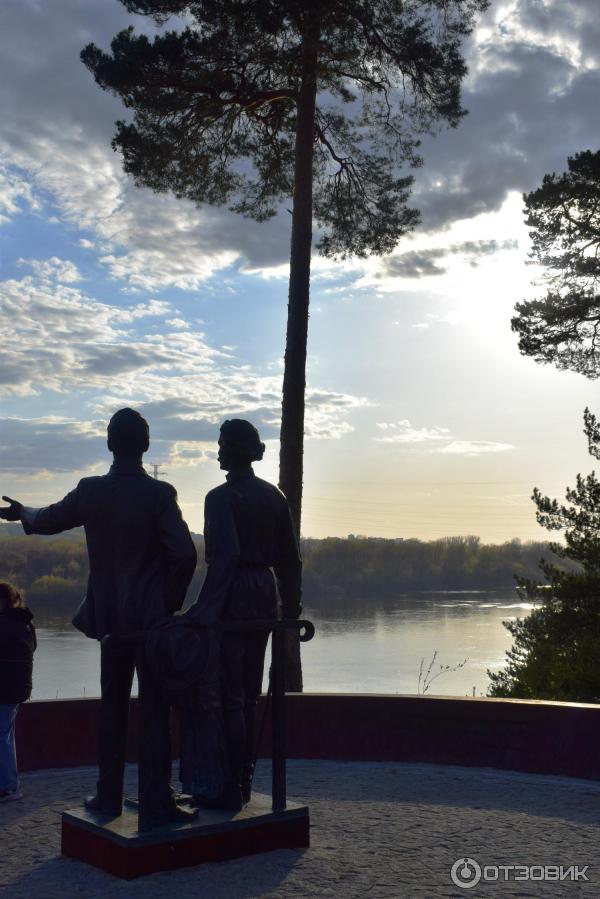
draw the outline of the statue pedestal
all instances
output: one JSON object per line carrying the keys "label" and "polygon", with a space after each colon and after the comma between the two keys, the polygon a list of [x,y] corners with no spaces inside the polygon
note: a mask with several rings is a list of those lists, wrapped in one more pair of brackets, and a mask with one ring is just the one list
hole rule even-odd
{"label": "statue pedestal", "polygon": [[63,811],[61,848],[63,855],[86,862],[121,878],[129,879],[159,871],[171,870],[207,862],[221,861],[282,848],[301,848],[309,846],[309,812],[307,807],[289,802],[285,810],[276,812],[271,811],[271,797],[261,794],[254,794],[252,802],[239,812],[219,810],[200,810],[198,818],[191,823],[170,825],[142,833],[138,831],[137,813],[125,807],[120,817],[112,818],[80,808]]}

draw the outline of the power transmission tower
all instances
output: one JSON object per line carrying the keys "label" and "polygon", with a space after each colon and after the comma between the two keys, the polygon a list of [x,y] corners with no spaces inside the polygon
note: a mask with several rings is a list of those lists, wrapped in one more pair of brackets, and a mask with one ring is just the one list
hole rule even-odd
{"label": "power transmission tower", "polygon": [[153,478],[158,480],[159,476],[164,476],[167,472],[159,470],[162,463],[155,463],[149,462],[151,463],[147,463],[152,467],[153,471]]}

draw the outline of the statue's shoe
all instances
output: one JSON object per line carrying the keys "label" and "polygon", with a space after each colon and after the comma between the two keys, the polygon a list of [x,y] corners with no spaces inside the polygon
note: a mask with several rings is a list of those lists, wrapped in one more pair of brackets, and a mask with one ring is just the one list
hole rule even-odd
{"label": "statue's shoe", "polygon": [[244,767],[242,772],[241,785],[242,800],[244,804],[248,804],[251,800],[252,788],[255,765],[253,764],[246,764]]}
{"label": "statue's shoe", "polygon": [[84,801],[85,808],[91,811],[116,817],[122,815],[122,804],[114,803],[103,801],[97,794],[86,797]]}
{"label": "statue's shoe", "polygon": [[200,795],[193,795],[190,805],[205,809],[239,811],[243,808],[244,803],[240,786],[236,785],[228,785],[220,796],[216,797],[208,797]]}
{"label": "statue's shoe", "polygon": [[158,827],[166,826],[172,824],[181,824],[192,823],[198,816],[198,809],[187,809],[173,803],[173,806],[160,813],[156,813],[151,815],[145,820],[141,829],[146,830]]}

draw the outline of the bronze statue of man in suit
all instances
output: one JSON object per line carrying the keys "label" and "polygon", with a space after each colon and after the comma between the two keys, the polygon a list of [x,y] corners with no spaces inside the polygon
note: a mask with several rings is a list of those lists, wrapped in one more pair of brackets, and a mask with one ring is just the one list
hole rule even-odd
{"label": "bronze statue of man in suit", "polygon": [[[89,554],[89,577],[86,595],[72,623],[87,636],[100,640],[107,634],[125,637],[153,626],[181,608],[196,565],[196,550],[178,506],[176,492],[170,484],[151,478],[142,467],[142,456],[149,446],[148,422],[136,411],[126,408],[115,413],[108,424],[107,445],[115,458],[107,475],[85,478],[59,502],[40,509],[31,509],[8,497],[2,498],[11,505],[0,511],[0,518],[11,521],[20,520],[26,533],[53,534],[83,525]],[[125,641],[101,648],[101,696],[99,730],[99,776],[96,795],[85,800],[89,809],[117,816],[121,813],[128,711],[133,674],[137,671],[140,694],[140,752],[139,775],[140,826],[145,829],[188,818],[194,813],[176,806],[170,784],[171,761],[168,700],[163,694],[145,660],[142,643]]]}

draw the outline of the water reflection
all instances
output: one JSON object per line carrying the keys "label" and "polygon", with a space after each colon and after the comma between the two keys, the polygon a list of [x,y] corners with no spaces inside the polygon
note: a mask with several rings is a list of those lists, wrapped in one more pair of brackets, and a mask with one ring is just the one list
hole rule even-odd
{"label": "water reflection", "polygon": [[[306,692],[416,693],[421,659],[426,669],[436,649],[438,654],[432,674],[437,673],[441,664],[453,667],[467,658],[464,668],[442,673],[431,686],[429,693],[443,695],[474,695],[485,695],[489,684],[486,669],[498,670],[504,663],[504,654],[513,640],[502,624],[503,620],[527,616],[532,604],[518,601],[514,591],[494,592],[471,591],[458,593],[432,592],[400,596],[394,600],[306,600],[305,615],[315,622],[317,630],[314,640],[303,646],[304,683]],[[33,699],[94,696],[99,694],[99,644],[74,631],[66,617],[43,616],[37,612],[39,647],[35,657]]]}
{"label": "water reflection", "polygon": [[329,691],[350,692],[417,693],[421,659],[426,669],[436,649],[437,655],[432,674],[439,672],[440,665],[454,667],[467,658],[466,666],[456,671],[447,671],[437,677],[429,692],[444,695],[485,695],[489,685],[487,669],[497,670],[504,665],[506,649],[511,646],[512,638],[502,624],[503,620],[527,615],[533,605],[517,601],[513,590],[494,593],[475,592],[461,593],[430,593],[398,597],[395,601],[334,604],[326,609],[307,607],[306,614],[314,620],[319,638],[304,647],[304,681],[307,692]]}

